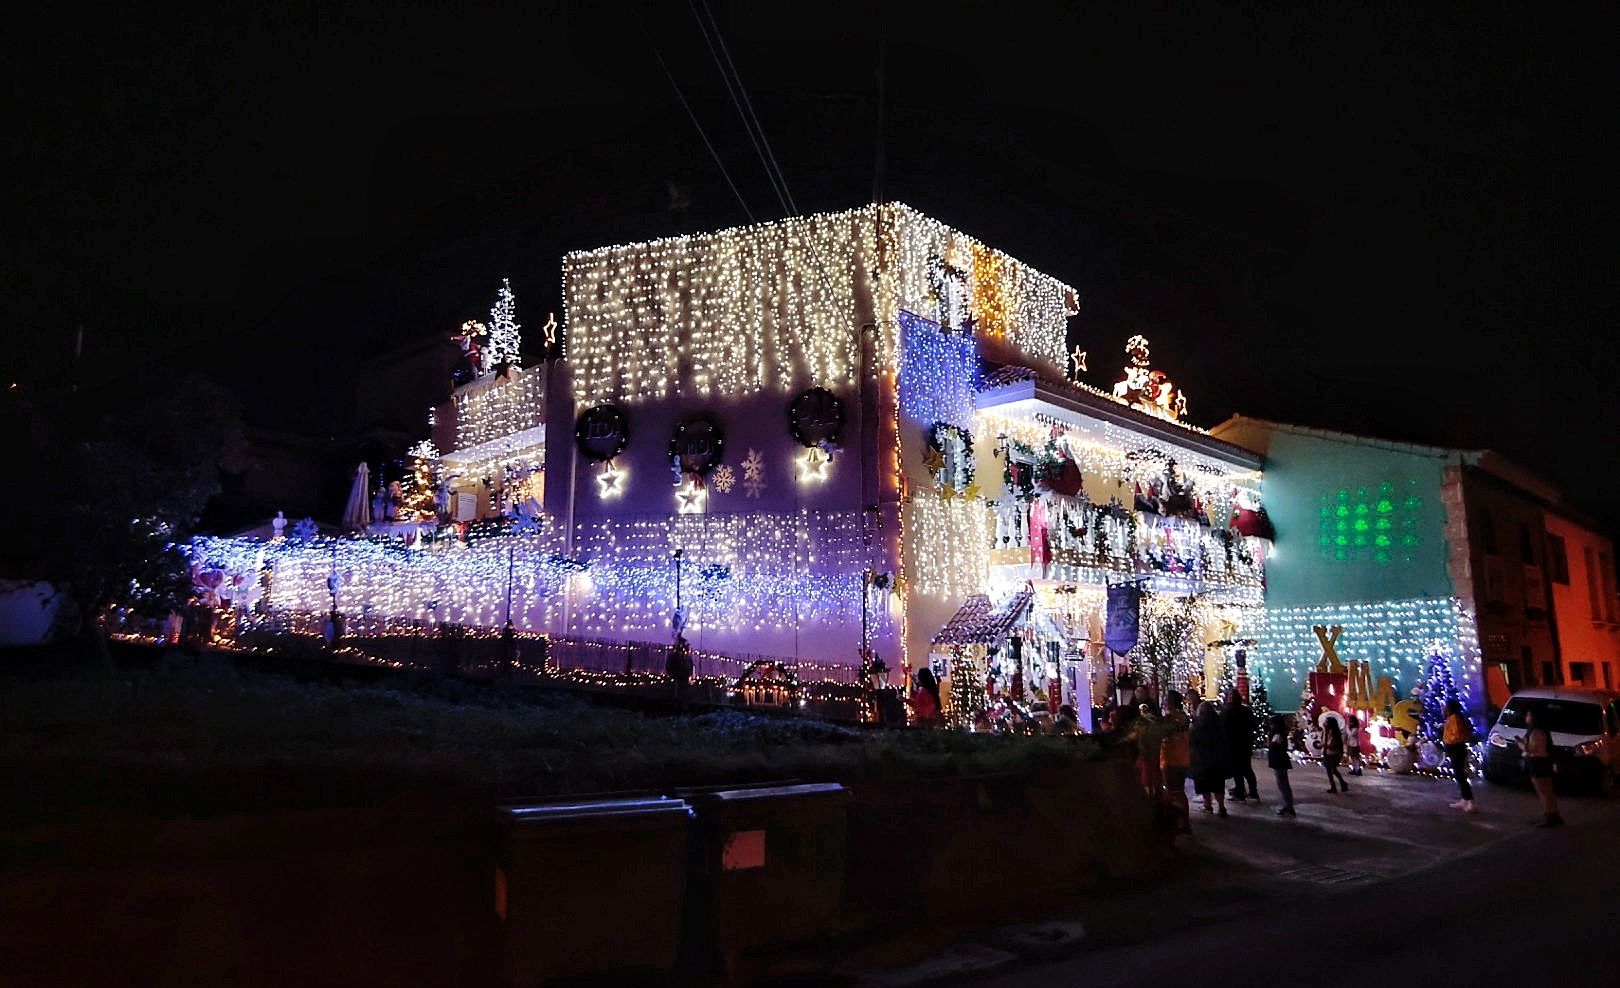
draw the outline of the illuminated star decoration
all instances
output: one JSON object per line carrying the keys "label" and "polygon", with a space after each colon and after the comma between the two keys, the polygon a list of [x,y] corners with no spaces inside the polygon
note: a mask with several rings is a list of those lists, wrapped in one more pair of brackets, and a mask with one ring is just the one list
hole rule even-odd
{"label": "illuminated star decoration", "polygon": [[599,490],[599,496],[604,499],[615,497],[623,493],[623,489],[620,485],[623,478],[623,472],[616,467],[612,462],[608,461],[604,463],[601,470],[596,477]]}
{"label": "illuminated star decoration", "polygon": [[678,512],[683,514],[702,513],[706,506],[706,491],[700,478],[689,475],[677,490],[676,495]]}
{"label": "illuminated star decoration", "polygon": [[723,494],[729,494],[734,487],[736,478],[733,469],[728,465],[721,465],[715,469],[710,479],[710,486],[717,492]]}
{"label": "illuminated star decoration", "polygon": [[1077,346],[1071,354],[1070,357],[1073,369],[1070,376],[1077,379],[1081,373],[1087,371],[1087,351]]}
{"label": "illuminated star decoration", "polygon": [[548,313],[548,320],[542,328],[545,334],[545,343],[548,350],[556,345],[556,334],[558,326],[554,317],[554,313]]}
{"label": "illuminated star decoration", "polygon": [[817,449],[807,449],[803,458],[798,461],[798,478],[801,483],[821,482],[827,479],[832,456]]}

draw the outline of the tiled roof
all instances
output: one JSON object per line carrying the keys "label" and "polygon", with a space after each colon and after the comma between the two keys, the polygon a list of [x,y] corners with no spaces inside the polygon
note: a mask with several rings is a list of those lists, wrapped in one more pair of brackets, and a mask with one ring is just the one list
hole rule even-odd
{"label": "tiled roof", "polygon": [[971,595],[940,631],[934,637],[932,643],[936,645],[992,644],[1004,637],[1033,599],[1033,591],[1027,588],[1015,594],[999,607],[995,607],[988,596],[983,594]]}

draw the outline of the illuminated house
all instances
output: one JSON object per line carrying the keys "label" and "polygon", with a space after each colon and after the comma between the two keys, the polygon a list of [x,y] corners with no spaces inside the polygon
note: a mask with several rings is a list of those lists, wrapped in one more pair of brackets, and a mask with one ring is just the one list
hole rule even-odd
{"label": "illuminated house", "polygon": [[[1259,457],[1179,423],[1170,385],[1151,382],[1141,341],[1141,386],[1121,398],[1065,381],[1067,321],[1077,310],[1074,289],[904,206],[892,205],[576,254],[564,260],[568,361],[559,364],[549,418],[574,423],[575,443],[550,449],[546,513],[565,522],[565,555],[591,564],[591,592],[566,600],[551,626],[566,636],[667,638],[675,599],[673,555],[680,549],[686,632],[700,647],[792,656],[838,678],[856,671],[863,628],[878,659],[912,670],[931,658],[944,674],[963,657],[978,689],[996,673],[1002,687],[1089,689],[1092,666],[1069,667],[1071,658],[1098,656],[1104,583],[1135,577],[1170,598],[1198,596],[1200,626],[1187,666],[1202,679],[1206,635],[1226,607],[1256,609],[1261,602],[1265,545],[1228,524],[1244,508],[1259,509]],[[1021,666],[1006,662],[1015,635]],[[995,619],[973,621],[976,607]]]}
{"label": "illuminated house", "polygon": [[1125,580],[1150,591],[1143,632],[1161,631],[1139,670],[1176,684],[1214,681],[1262,602],[1268,544],[1258,455],[1181,423],[1186,400],[1148,361],[1147,340],[1132,339],[1123,379],[1112,393],[1067,380],[1086,368],[1084,352],[1066,352],[1068,321],[1079,309],[1073,288],[903,205],[889,204],[571,254],[563,262],[563,331],[546,365],[476,378],[436,417],[436,445],[419,447],[407,495],[420,517],[331,544],[200,543],[204,565],[239,569],[265,557],[273,573],[252,605],[258,612],[323,614],[332,605],[354,621],[513,625],[553,636],[553,656],[634,642],[667,646],[678,627],[697,650],[740,669],[759,655],[792,661],[802,678],[850,681],[860,672],[863,641],[891,672],[933,662],[961,694],[954,716],[1005,690],[1050,705],[1065,697],[1087,710],[1114,660],[1101,650],[1105,585]]}
{"label": "illuminated house", "polygon": [[1427,679],[1435,655],[1443,656],[1478,716],[1522,686],[1613,681],[1617,624],[1609,543],[1567,506],[1557,489],[1495,453],[1417,445],[1235,416],[1212,432],[1265,456],[1267,494],[1277,532],[1276,552],[1268,569],[1265,620],[1246,631],[1258,640],[1254,655],[1274,697],[1285,702],[1297,696],[1325,654],[1317,629],[1342,628],[1333,644],[1341,663],[1364,663],[1373,682],[1388,676],[1400,700]]}

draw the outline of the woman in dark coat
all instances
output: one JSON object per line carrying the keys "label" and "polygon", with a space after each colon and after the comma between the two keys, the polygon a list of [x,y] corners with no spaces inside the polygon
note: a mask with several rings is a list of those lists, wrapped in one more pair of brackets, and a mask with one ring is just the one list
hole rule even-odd
{"label": "woman in dark coat", "polygon": [[1219,816],[1226,817],[1224,783],[1229,774],[1227,741],[1213,703],[1205,701],[1199,705],[1190,733],[1191,760],[1190,766],[1195,792],[1203,798],[1205,812],[1213,812],[1212,799],[1219,803]]}

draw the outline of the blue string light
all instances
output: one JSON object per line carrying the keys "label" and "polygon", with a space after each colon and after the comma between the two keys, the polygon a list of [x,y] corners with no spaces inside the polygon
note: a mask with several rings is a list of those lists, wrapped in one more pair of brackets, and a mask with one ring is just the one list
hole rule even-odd
{"label": "blue string light", "polygon": [[902,414],[912,420],[927,423],[943,422],[971,432],[975,408],[975,392],[979,369],[977,342],[970,336],[942,333],[937,323],[902,309],[898,318],[901,331],[901,347],[899,377],[899,400]]}

